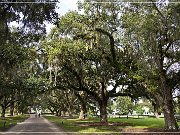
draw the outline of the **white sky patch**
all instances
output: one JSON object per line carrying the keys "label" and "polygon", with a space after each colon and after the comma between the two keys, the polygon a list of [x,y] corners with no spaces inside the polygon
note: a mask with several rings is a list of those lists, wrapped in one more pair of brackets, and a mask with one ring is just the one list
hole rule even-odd
{"label": "white sky patch", "polygon": [[20,25],[15,21],[11,22],[10,22],[9,26],[10,24],[10,27],[18,27]]}
{"label": "white sky patch", "polygon": [[63,15],[67,12],[73,10],[74,10],[78,11],[77,4],[78,0],[60,0],[60,3],[57,4],[58,8],[55,10],[59,13],[57,14]]}
{"label": "white sky patch", "polygon": [[46,24],[46,30],[47,34],[49,34],[51,30],[54,26],[53,24],[47,23]]}

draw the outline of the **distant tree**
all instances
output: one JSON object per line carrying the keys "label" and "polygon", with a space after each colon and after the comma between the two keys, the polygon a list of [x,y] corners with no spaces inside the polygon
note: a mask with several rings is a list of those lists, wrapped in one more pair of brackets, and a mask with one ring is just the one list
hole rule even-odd
{"label": "distant tree", "polygon": [[131,99],[128,97],[117,97],[114,102],[113,107],[114,110],[118,110],[116,112],[121,115],[127,115],[129,113],[133,113],[133,111],[135,108],[135,106]]}

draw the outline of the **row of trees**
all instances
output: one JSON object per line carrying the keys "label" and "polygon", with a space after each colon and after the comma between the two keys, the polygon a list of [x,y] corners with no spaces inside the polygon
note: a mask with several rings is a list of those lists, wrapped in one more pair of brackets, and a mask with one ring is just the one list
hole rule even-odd
{"label": "row of trees", "polygon": [[[12,3],[1,3],[0,12],[1,19],[0,22],[1,41],[0,46],[0,68],[1,72],[0,77],[0,102],[2,110],[2,116],[4,116],[6,108],[11,107],[13,112],[14,107],[20,112],[25,112],[26,108],[44,101],[46,101],[40,104],[58,115],[62,112],[75,113],[80,108],[82,117],[86,114],[88,109],[98,106],[100,113],[100,120],[107,123],[107,110],[108,104],[111,98],[115,98],[120,96],[129,97],[133,100],[144,97],[150,100],[154,106],[154,111],[158,113],[158,108],[162,106],[165,117],[165,128],[168,130],[177,130],[178,126],[174,116],[174,110],[172,94],[179,90],[180,71],[179,66],[180,57],[179,50],[179,33],[180,23],[179,4],[165,3],[146,3],[100,2],[96,0],[85,0],[84,3],[78,3],[79,9],[83,11],[83,15],[72,10],[59,18],[59,22],[57,22],[57,14],[55,10],[56,3],[35,3],[18,4],[13,0]],[[46,38],[45,36],[45,21],[52,23],[57,25]],[[11,27],[11,22],[18,22],[18,27]],[[43,93],[43,96],[38,95]]]}
{"label": "row of trees", "polygon": [[45,36],[45,22],[55,23],[57,19],[57,14],[55,11],[56,3],[46,4],[42,3],[36,4],[32,2],[37,2],[36,0],[30,1],[33,3],[19,3],[15,0],[9,1],[1,1],[0,6],[0,34],[1,32],[0,38],[1,42],[0,43],[0,104],[2,112],[2,117],[6,117],[5,116],[6,109],[10,107],[11,116],[16,108],[16,112],[23,113],[27,112],[28,106],[34,105],[33,104],[34,99],[42,90],[46,89],[42,87],[44,87],[45,81],[38,76],[43,74],[38,60],[40,60],[39,55],[37,49],[38,49],[37,45],[39,41],[39,39]]}
{"label": "row of trees", "polygon": [[[92,101],[97,103],[100,111],[100,121],[107,122],[107,108],[109,99],[114,97],[123,96],[128,96],[134,99],[141,97],[145,97],[151,101],[154,106],[156,112],[158,112],[158,108],[162,106],[165,119],[165,128],[168,130],[177,130],[178,126],[174,116],[174,109],[172,93],[179,90],[179,79],[180,75],[179,64],[179,47],[179,23],[180,19],[179,12],[179,4],[165,3],[139,3],[107,2],[101,2],[94,0],[85,0],[84,3],[78,3],[79,9],[84,11],[83,15],[75,11],[71,11],[61,17],[57,27],[54,28],[46,39],[41,43],[44,54],[48,57],[50,80],[53,86],[51,90],[73,91],[75,95],[81,97],[80,103],[82,104],[82,110],[85,115],[87,102]],[[82,91],[86,96],[81,96]]]}

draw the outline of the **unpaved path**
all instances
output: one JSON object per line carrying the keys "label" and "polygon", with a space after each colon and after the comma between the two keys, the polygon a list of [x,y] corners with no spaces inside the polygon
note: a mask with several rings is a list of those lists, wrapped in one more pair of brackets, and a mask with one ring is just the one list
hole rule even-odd
{"label": "unpaved path", "polygon": [[9,135],[68,135],[65,132],[54,124],[50,122],[46,119],[44,117],[36,118],[35,115],[31,115],[30,118],[29,118],[23,122],[18,124],[11,128],[6,132],[0,133],[0,135],[4,135],[2,134]]}

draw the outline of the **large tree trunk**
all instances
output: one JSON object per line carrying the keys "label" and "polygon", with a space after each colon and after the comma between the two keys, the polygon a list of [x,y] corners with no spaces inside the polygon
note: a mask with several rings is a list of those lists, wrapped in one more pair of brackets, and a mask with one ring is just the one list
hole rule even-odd
{"label": "large tree trunk", "polygon": [[106,91],[107,93],[106,88],[106,87],[104,82],[101,82],[101,90],[102,94],[101,92],[102,99],[99,101],[100,111],[100,121],[103,122],[107,123],[108,122],[107,115],[107,105],[108,99]]}
{"label": "large tree trunk", "polygon": [[169,100],[167,99],[165,99],[163,107],[164,115],[165,125],[165,129],[168,130],[178,130],[178,125],[174,116],[174,111],[172,106],[173,106],[172,100],[171,102],[169,98]]}
{"label": "large tree trunk", "polygon": [[163,108],[164,116],[165,126],[165,130],[178,130],[178,125],[175,118],[174,113],[174,107],[173,103],[172,92],[169,86],[168,85],[166,77],[165,72],[161,72],[163,73],[160,73],[161,89],[163,96]]}
{"label": "large tree trunk", "polygon": [[159,84],[162,96],[163,102],[162,100],[163,108],[164,116],[165,126],[165,130],[174,131],[178,130],[178,125],[175,118],[174,114],[174,110],[172,94],[172,88],[171,88],[169,83],[168,80],[166,70],[164,70],[164,57],[163,46],[160,40],[160,43],[158,45],[158,50],[159,52],[157,64],[159,69]]}
{"label": "large tree trunk", "polygon": [[107,101],[102,101],[99,103],[100,109],[100,121],[102,122],[106,122],[104,123],[108,122],[107,117]]}
{"label": "large tree trunk", "polygon": [[174,111],[175,113],[174,109],[173,100],[171,93],[171,90],[168,89],[168,87],[166,87],[166,94],[164,94],[163,107],[164,116],[165,124],[165,129],[168,130],[178,130],[178,125],[174,116]]}

